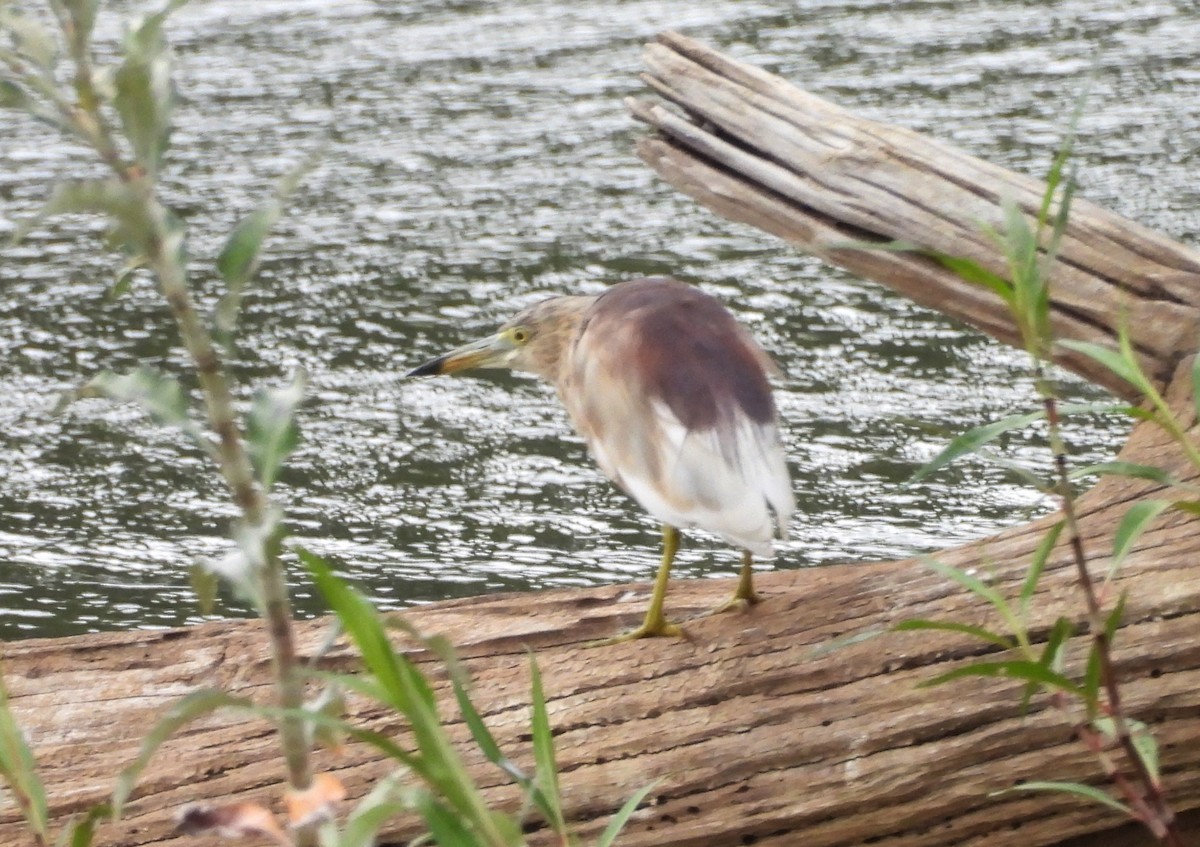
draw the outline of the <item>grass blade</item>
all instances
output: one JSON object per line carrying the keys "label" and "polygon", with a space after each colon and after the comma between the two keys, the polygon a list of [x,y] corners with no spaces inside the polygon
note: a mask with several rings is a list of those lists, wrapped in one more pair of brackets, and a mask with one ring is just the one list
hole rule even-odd
{"label": "grass blade", "polygon": [[653,782],[641,789],[629,798],[612,818],[597,842],[596,847],[612,847],[620,833],[630,818],[652,790],[656,788],[662,781],[661,779]]}
{"label": "grass blade", "polygon": [[932,687],[965,677],[976,676],[1022,680],[1044,686],[1061,690],[1076,696],[1083,695],[1083,689],[1073,681],[1037,662],[1026,660],[1012,660],[996,662],[977,662],[952,670],[920,683],[918,687]]}
{"label": "grass blade", "polygon": [[1109,807],[1128,817],[1133,817],[1132,810],[1127,806],[1096,787],[1080,783],[1053,781],[1033,781],[1017,785],[1003,791],[994,793],[997,795],[1015,791],[1041,791],[1065,793],[1077,795]]}
{"label": "grass blade", "polygon": [[48,838],[48,814],[46,793],[36,762],[9,704],[7,686],[0,674],[0,771],[20,807],[30,831],[44,844]]}
{"label": "grass blade", "polygon": [[910,619],[902,622],[893,627],[893,631],[940,631],[967,635],[993,644],[1003,649],[1013,649],[1016,645],[1012,640],[982,627],[956,622],[921,619]]}
{"label": "grass blade", "polygon": [[160,746],[179,729],[194,720],[221,708],[230,706],[244,708],[252,706],[250,699],[232,696],[221,690],[208,688],[195,691],[175,703],[143,739],[137,760],[120,772],[111,800],[113,819],[119,819],[125,804],[136,784],[138,778]]}
{"label": "grass blade", "polygon": [[548,822],[556,832],[562,834],[567,831],[561,806],[559,785],[552,730],[550,725],[540,671],[535,658],[531,653],[530,660],[532,712],[531,725],[536,766],[535,781],[538,790],[534,795],[534,800],[548,818]]}
{"label": "grass blade", "polygon": [[1141,394],[1149,394],[1151,387],[1140,366],[1136,361],[1131,361],[1119,351],[1095,343],[1070,339],[1057,341],[1058,345],[1069,350],[1080,353],[1092,359],[1137,389]]}
{"label": "grass blade", "polygon": [[1044,536],[1036,549],[1020,595],[1022,618],[1027,617],[1028,605],[1036,590],[1050,553],[1057,542],[1065,525],[1063,521],[1058,521]]}
{"label": "grass blade", "polygon": [[1043,418],[1046,413],[1039,411],[1009,416],[1000,420],[973,428],[955,438],[932,460],[916,471],[906,484],[910,485],[962,457],[976,451],[981,447],[1008,432],[1023,428]]}
{"label": "grass blade", "polygon": [[1135,504],[1125,513],[1116,530],[1112,558],[1108,573],[1107,579],[1111,579],[1120,568],[1136,540],[1141,536],[1156,517],[1172,505],[1171,501],[1161,500],[1145,500]]}

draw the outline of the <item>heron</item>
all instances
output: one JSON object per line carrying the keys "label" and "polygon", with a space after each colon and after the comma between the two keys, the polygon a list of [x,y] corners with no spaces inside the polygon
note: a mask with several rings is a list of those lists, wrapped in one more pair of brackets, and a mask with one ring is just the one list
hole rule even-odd
{"label": "heron", "polygon": [[769,379],[779,371],[755,339],[717,299],[686,283],[667,278],[645,278],[616,283],[597,295],[562,295],[543,300],[513,316],[493,334],[429,360],[410,371],[406,377],[449,374],[484,368],[504,368],[533,373],[552,384],[596,463],[608,478],[662,523],[662,556],[643,623],[635,629],[601,643],[683,634],[682,627],[666,618],[664,607],[671,567],[680,545],[681,531],[696,528],[713,533],[742,550],[741,570],[733,596],[711,612],[748,608],[761,600],[753,585],[753,556],[772,557],[774,538],[784,538],[795,503],[780,433],[779,418]]}

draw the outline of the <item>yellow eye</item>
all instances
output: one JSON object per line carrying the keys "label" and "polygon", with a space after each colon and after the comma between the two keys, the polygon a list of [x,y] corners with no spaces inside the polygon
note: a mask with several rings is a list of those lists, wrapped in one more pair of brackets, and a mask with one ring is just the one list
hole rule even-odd
{"label": "yellow eye", "polygon": [[526,343],[529,339],[529,334],[528,330],[522,327],[516,327],[511,332],[511,338],[514,343],[522,345]]}

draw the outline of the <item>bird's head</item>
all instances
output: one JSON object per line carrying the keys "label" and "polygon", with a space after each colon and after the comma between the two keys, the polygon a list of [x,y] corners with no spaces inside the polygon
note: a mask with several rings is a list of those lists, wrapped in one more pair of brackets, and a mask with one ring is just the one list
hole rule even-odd
{"label": "bird's head", "polygon": [[542,301],[522,311],[501,326],[496,333],[457,348],[427,361],[407,373],[406,377],[453,374],[470,370],[502,368],[532,372],[553,382],[557,381],[567,348],[577,336],[584,314],[595,298],[590,296],[559,296]]}

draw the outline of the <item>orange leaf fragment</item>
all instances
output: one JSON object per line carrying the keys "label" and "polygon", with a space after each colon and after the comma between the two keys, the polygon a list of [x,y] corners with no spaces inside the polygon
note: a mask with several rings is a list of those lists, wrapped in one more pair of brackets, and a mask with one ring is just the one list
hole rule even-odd
{"label": "orange leaf fragment", "polygon": [[289,790],[285,796],[285,802],[289,824],[294,828],[305,826],[319,821],[334,818],[334,804],[346,798],[346,790],[338,778],[331,773],[322,773],[314,776],[309,788],[298,791]]}

